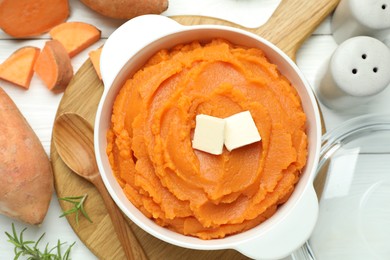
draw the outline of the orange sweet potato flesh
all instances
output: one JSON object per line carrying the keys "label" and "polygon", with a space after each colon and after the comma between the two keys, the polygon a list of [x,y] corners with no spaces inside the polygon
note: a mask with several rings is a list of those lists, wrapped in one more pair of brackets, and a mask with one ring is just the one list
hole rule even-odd
{"label": "orange sweet potato flesh", "polygon": [[[306,116],[302,108],[300,98],[291,84],[266,57],[263,50],[236,46],[222,39],[216,39],[206,44],[195,42],[178,46],[169,50],[162,50],[155,55],[125,83],[115,100],[111,121],[112,125],[107,134],[107,154],[116,178],[130,201],[146,215],[160,225],[180,233],[205,239],[220,238],[241,232],[256,226],[274,214],[278,207],[288,199],[298,181],[307,156]],[[222,154],[217,156],[193,149],[192,142],[196,115],[203,114],[224,118],[243,111],[249,111],[263,140],[229,152],[225,148]]]}
{"label": "orange sweet potato flesh", "polygon": [[146,1],[140,0],[81,0],[84,4],[93,10],[105,16],[118,19],[130,19],[140,15],[149,14],[160,14],[168,8],[168,0],[150,0]]}
{"label": "orange sweet potato flesh", "polygon": [[73,57],[100,39],[101,33],[95,26],[82,22],[67,22],[58,25],[50,30],[49,33],[53,40],[58,40],[64,46],[68,53],[70,57]]}
{"label": "orange sweet potato flesh", "polygon": [[14,37],[23,37],[39,35],[49,31],[53,27],[65,21],[69,15],[69,7],[68,0],[0,0],[0,28],[8,34]]}
{"label": "orange sweet potato flesh", "polygon": [[22,87],[28,89],[34,72],[33,68],[36,60],[40,52],[39,48],[28,46],[21,48],[17,50],[8,57],[0,66],[0,79],[5,80]]}
{"label": "orange sweet potato flesh", "polygon": [[102,48],[99,48],[95,50],[89,52],[89,57],[97,74],[100,80],[101,78],[102,80],[100,69],[100,58],[102,50]]}
{"label": "orange sweet potato flesh", "polygon": [[59,92],[64,90],[66,88],[73,76],[73,69],[70,58],[65,48],[59,41],[55,40],[51,40],[46,42],[44,47],[41,52],[34,66],[34,70],[43,81],[47,88],[55,92]]}
{"label": "orange sweet potato flesh", "polygon": [[53,186],[53,175],[51,165],[47,155],[38,138],[15,104],[2,88],[0,87],[0,159],[0,213],[15,219],[31,224],[38,224],[42,222],[46,215],[54,189]]}

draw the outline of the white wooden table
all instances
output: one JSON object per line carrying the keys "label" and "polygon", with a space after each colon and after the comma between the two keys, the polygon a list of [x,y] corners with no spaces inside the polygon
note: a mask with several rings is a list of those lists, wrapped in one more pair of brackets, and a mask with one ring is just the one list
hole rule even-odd
{"label": "white wooden table", "polygon": [[[59,218],[62,212],[55,194],[54,194],[49,211],[43,223],[38,227],[30,226],[0,215],[0,259],[13,259],[13,245],[8,242],[4,232],[11,232],[11,224],[14,223],[19,232],[26,226],[25,239],[37,239],[42,233],[46,233],[45,238],[42,242],[42,246],[49,242],[51,247],[56,245],[58,239],[69,244],[76,242],[71,254],[72,259],[97,259],[94,255],[88,250],[75,234],[65,218]],[[12,98],[34,130],[43,144],[45,150],[49,155],[53,122],[62,94],[54,94],[47,89],[38,77],[34,74],[29,91],[0,80],[0,85]],[[337,46],[331,34],[330,21],[332,17],[328,17],[305,43],[297,54],[297,63],[311,85],[315,89],[318,83],[320,69],[327,61]],[[72,59],[72,63],[75,73],[88,57],[88,52],[103,44],[105,40],[123,21],[105,18],[89,10],[77,0],[70,0],[71,12],[70,21],[82,21],[93,24],[102,31],[102,39]],[[327,108],[320,104],[327,130],[331,130],[346,120],[363,114],[374,113],[380,113],[388,111],[390,107],[390,90],[387,89],[369,103],[343,111],[336,111]],[[0,63],[4,61],[12,52],[23,46],[30,45],[42,48],[45,41],[49,38],[47,34],[37,38],[25,40],[14,39],[0,31]],[[170,9],[175,9],[173,0]],[[188,1],[188,5],[197,1]],[[250,3],[254,1],[245,1]]]}

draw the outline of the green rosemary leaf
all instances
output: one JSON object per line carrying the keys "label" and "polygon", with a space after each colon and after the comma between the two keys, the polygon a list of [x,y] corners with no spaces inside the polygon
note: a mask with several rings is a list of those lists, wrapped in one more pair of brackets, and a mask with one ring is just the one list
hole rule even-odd
{"label": "green rosemary leaf", "polygon": [[92,223],[92,221],[88,215],[84,208],[84,203],[87,197],[87,194],[86,194],[82,196],[74,196],[59,198],[59,199],[73,204],[75,206],[74,207],[64,212],[59,216],[62,217],[75,213],[75,219],[77,226],[79,223],[79,212],[81,212],[84,217],[90,222]]}
{"label": "green rosemary leaf", "polygon": [[71,249],[75,244],[75,242],[69,246],[65,253],[63,258],[61,259],[64,260],[70,260],[70,253]]}
{"label": "green rosemary leaf", "polygon": [[16,252],[16,247],[15,250],[15,255],[14,260],[20,259],[19,258],[22,254],[23,252],[22,251],[18,252]]}
{"label": "green rosemary leaf", "polygon": [[63,197],[58,199],[61,200],[66,201],[72,203],[77,203],[87,195],[83,195],[85,196],[77,196]]}
{"label": "green rosemary leaf", "polygon": [[76,224],[78,227],[79,223],[79,213],[77,210],[75,217]]}
{"label": "green rosemary leaf", "polygon": [[60,216],[61,217],[63,217],[70,214],[74,213],[78,211],[79,210],[75,207],[76,208],[72,208],[68,210],[63,212]]}
{"label": "green rosemary leaf", "polygon": [[[36,242],[31,240],[27,240],[25,241],[23,236],[25,231],[28,228],[24,228],[18,236],[16,229],[14,224],[12,222],[12,235],[6,231],[5,233],[8,238],[8,242],[12,243],[14,246],[14,260],[18,260],[22,256],[27,257],[24,259],[33,260],[63,260],[63,256],[62,258],[60,248],[63,244],[59,239],[56,246],[49,250],[49,244],[47,243],[45,248],[42,252],[39,248],[39,246],[45,234],[44,233],[40,236]],[[66,251],[65,255],[69,260],[70,251],[73,246],[75,242],[69,246]],[[54,254],[55,249],[57,249],[57,254]],[[29,246],[32,245],[32,247]]]}
{"label": "green rosemary leaf", "polygon": [[84,205],[81,205],[80,210],[82,213],[90,223],[94,223],[93,222],[88,215],[83,206]]}
{"label": "green rosemary leaf", "polygon": [[[45,235],[45,233],[43,233],[36,242],[34,246],[34,248],[37,248],[40,242]],[[31,242],[33,242],[32,240]]]}
{"label": "green rosemary leaf", "polygon": [[61,252],[61,244],[59,239],[57,242],[56,250],[57,248],[57,256],[60,258],[58,259],[62,259]]}

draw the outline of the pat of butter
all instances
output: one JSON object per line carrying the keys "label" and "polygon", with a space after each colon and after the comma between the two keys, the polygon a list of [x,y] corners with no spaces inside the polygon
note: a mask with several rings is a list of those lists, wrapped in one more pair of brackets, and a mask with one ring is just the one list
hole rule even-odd
{"label": "pat of butter", "polygon": [[228,151],[232,151],[234,149],[250,144],[260,141],[261,137],[256,126],[254,121],[249,111],[245,111],[240,113],[235,114],[225,119],[225,139],[224,143]]}
{"label": "pat of butter", "polygon": [[210,153],[211,154],[218,155],[222,154],[224,142],[225,119],[223,119],[211,116],[201,114],[196,116],[196,125],[194,133],[194,137],[192,143],[193,148],[199,150]]}

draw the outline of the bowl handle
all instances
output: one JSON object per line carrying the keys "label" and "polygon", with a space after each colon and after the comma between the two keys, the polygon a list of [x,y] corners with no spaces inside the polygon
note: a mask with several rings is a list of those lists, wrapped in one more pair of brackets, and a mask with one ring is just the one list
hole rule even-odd
{"label": "bowl handle", "polygon": [[[251,258],[258,259],[280,259],[287,256],[300,247],[301,247],[310,236],[314,228],[318,215],[318,200],[313,186],[310,186],[302,196],[300,200],[292,211],[279,223],[275,227],[271,229],[263,236],[257,237],[250,241],[246,241],[239,245],[234,249]],[[276,245],[280,249],[275,249]]]}
{"label": "bowl handle", "polygon": [[145,46],[151,42],[169,33],[177,30],[181,25],[175,21],[167,17],[160,15],[142,15],[128,21],[121,26],[112,33],[104,44],[100,61],[100,68],[103,81],[105,87],[105,91],[107,91],[122,68],[126,64],[129,59]]}

